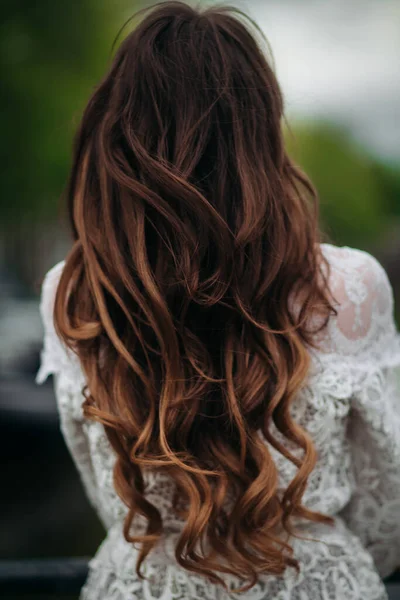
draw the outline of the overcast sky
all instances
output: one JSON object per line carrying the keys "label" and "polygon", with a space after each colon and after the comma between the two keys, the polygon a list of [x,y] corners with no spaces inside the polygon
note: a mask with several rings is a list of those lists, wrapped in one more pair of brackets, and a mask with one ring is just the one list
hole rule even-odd
{"label": "overcast sky", "polygon": [[375,153],[389,159],[400,160],[400,0],[238,0],[233,3],[243,9],[258,22],[269,40],[273,51],[277,72],[285,98],[288,115],[320,115],[330,117],[345,124],[353,133],[355,137]]}

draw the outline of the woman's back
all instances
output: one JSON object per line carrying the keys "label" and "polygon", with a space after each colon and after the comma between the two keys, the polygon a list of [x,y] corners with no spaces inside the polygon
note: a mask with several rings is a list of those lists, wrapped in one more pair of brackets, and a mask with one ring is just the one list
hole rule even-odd
{"label": "woman's back", "polygon": [[[299,534],[309,540],[294,537],[290,541],[300,568],[299,573],[289,566],[282,576],[261,575],[258,583],[241,596],[255,600],[279,599],[380,600],[386,597],[379,575],[386,576],[398,565],[400,558],[400,403],[394,367],[400,365],[400,341],[393,318],[393,296],[385,271],[373,257],[362,251],[322,244],[321,249],[329,267],[329,287],[335,299],[337,314],[331,316],[326,328],[321,330],[318,349],[310,349],[311,361],[309,374],[293,400],[291,410],[294,421],[311,435],[318,457],[303,496],[305,508],[334,517],[334,525],[298,520]],[[56,288],[64,263],[59,263],[48,273],[43,286],[41,310],[46,334],[38,383],[42,382],[52,372],[55,376],[57,397],[63,433],[80,472],[89,497],[107,529],[107,535],[91,565],[90,576],[82,592],[84,600],[160,599],[177,600],[201,598],[218,599],[234,597],[200,575],[189,572],[178,565],[174,556],[176,543],[185,521],[173,511],[174,481],[163,473],[145,473],[145,498],[160,511],[164,526],[164,534],[159,544],[145,560],[143,572],[149,579],[141,582],[135,573],[137,550],[123,538],[123,523],[128,509],[116,492],[113,483],[113,469],[116,457],[101,424],[83,417],[81,391],[86,381],[77,356],[66,350],[53,329],[53,308]],[[276,463],[279,476],[278,492],[283,496],[298,468],[259,433]],[[302,451],[275,428],[272,433],[299,459]],[[146,532],[145,521],[137,514],[132,526],[136,534]],[[233,589],[242,581],[229,574],[226,579]]]}
{"label": "woman's back", "polygon": [[[223,598],[234,590],[249,598],[379,598],[385,595],[367,547],[384,574],[394,567],[398,550],[399,482],[399,446],[392,366],[400,361],[399,343],[394,324],[391,290],[383,269],[367,254],[320,244],[317,192],[286,151],[282,129],[284,101],[274,72],[239,11],[222,6],[199,11],[180,2],[162,2],[121,43],[108,72],[90,97],[75,139],[71,171],[66,193],[74,242],[65,262],[51,271],[44,285],[42,310],[47,332],[40,380],[53,371],[64,432],[93,502],[109,532],[94,561],[82,598],[115,600],[119,598]],[[163,596],[149,587],[164,589]]]}

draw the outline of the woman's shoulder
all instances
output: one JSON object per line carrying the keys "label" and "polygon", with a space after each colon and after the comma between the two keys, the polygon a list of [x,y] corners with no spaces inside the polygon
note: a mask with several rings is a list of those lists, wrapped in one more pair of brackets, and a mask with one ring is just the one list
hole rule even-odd
{"label": "woman's shoulder", "polygon": [[39,370],[36,376],[36,383],[43,383],[49,375],[62,374],[64,382],[68,382],[71,388],[81,383],[82,377],[77,356],[67,348],[57,334],[54,325],[54,305],[56,293],[61,274],[65,265],[65,260],[62,260],[49,269],[45,275],[42,284],[39,308],[44,332],[40,366]]}
{"label": "woman's shoulder", "polygon": [[40,303],[40,312],[44,328],[46,333],[53,330],[53,315],[54,303],[56,292],[63,268],[65,264],[65,260],[62,260],[49,269],[44,276],[41,288]]}
{"label": "woman's shoulder", "polygon": [[381,263],[371,254],[362,250],[346,246],[340,247],[329,244],[321,244],[321,250],[329,270],[327,281],[333,304],[337,314],[331,318],[325,337],[325,345],[331,351],[346,357],[356,356],[360,359],[379,355],[384,351],[386,343],[390,347],[398,349],[398,343],[394,313],[394,300],[392,287],[387,274]]}
{"label": "woman's shoulder", "polygon": [[354,307],[363,305],[364,309],[364,317],[371,317],[375,312],[391,316],[393,311],[393,291],[386,270],[376,257],[366,251],[346,246],[341,247],[325,243],[320,246],[323,255],[329,268],[328,281],[331,293],[336,296],[337,306],[339,311],[350,304]]}
{"label": "woman's shoulder", "polygon": [[350,278],[355,275],[363,278],[367,283],[372,284],[384,281],[387,285],[389,282],[385,269],[375,256],[364,250],[359,249],[347,246],[338,246],[328,243],[322,243],[320,246],[322,253],[329,265],[332,273],[341,273],[343,279]]}
{"label": "woman's shoulder", "polygon": [[49,300],[54,297],[61,274],[65,265],[66,260],[63,260],[58,262],[54,265],[45,273],[42,284],[41,295],[41,303],[44,300]]}

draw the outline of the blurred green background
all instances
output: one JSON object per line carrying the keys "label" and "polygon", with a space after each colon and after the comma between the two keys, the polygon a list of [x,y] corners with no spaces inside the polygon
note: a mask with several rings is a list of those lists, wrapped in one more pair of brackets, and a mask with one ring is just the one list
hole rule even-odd
{"label": "blurred green background", "polygon": [[[72,0],[65,2],[50,0],[3,0],[1,4],[0,51],[1,184],[0,215],[0,401],[3,485],[0,557],[92,554],[104,533],[83,495],[79,481],[57,428],[51,384],[37,392],[33,383],[41,341],[41,327],[38,315],[38,292],[43,273],[64,255],[70,244],[59,199],[67,178],[71,154],[71,140],[86,101],[110,61],[112,43],[119,29],[140,3],[126,0]],[[335,117],[335,111],[296,111],[296,95],[290,94],[290,124],[294,137],[287,135],[289,152],[310,176],[320,194],[321,222],[331,241],[338,244],[358,247],[374,253],[387,270],[400,307],[400,152],[380,150],[357,137],[352,129],[353,112]],[[297,22],[295,2],[250,2],[246,6],[257,20],[259,14],[267,36],[290,30]],[[393,14],[397,15],[400,33],[400,13],[391,11],[398,3],[382,2],[380,20],[376,22],[376,33],[385,36],[385,27],[392,31]],[[379,85],[400,106],[395,85],[391,93],[366,59],[365,79],[379,96]],[[278,74],[290,72],[297,56],[282,57],[275,52]],[[382,109],[368,120],[379,129],[379,116],[385,117],[385,106],[382,100]],[[357,1],[360,12],[353,16],[361,32],[361,17],[368,18]],[[314,22],[328,20],[329,16],[313,12]],[[332,95],[340,81],[340,72],[332,82]],[[303,9],[318,11],[312,2],[306,1]],[[337,16],[345,31],[347,15]],[[347,95],[354,93],[350,84]]]}

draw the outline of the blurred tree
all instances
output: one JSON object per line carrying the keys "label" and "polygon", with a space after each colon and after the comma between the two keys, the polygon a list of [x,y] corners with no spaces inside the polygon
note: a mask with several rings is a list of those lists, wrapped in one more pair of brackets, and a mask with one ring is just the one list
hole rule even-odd
{"label": "blurred tree", "polygon": [[104,72],[109,60],[112,41],[124,20],[127,6],[134,12],[137,2],[124,0],[73,0],[69,2],[55,2],[51,0],[10,0],[2,3],[2,20],[0,32],[1,88],[0,104],[2,119],[2,139],[3,191],[0,202],[2,223],[23,219],[27,220],[54,217],[57,197],[64,183],[69,163],[71,140],[81,112],[91,91]]}
{"label": "blurred tree", "polygon": [[0,199],[0,247],[6,264],[12,259],[19,271],[29,271],[31,267],[23,269],[22,263],[30,258],[27,248],[35,246],[35,238],[42,237],[48,223],[54,223],[59,207],[59,197],[65,183],[69,168],[72,138],[82,110],[94,86],[102,76],[110,60],[112,42],[123,23],[138,8],[139,2],[134,0],[71,0],[67,2],[55,2],[51,0],[2,0],[0,31],[0,105],[2,144],[0,152],[2,169],[2,193]]}
{"label": "blurred tree", "polygon": [[286,138],[290,154],[311,178],[317,189],[320,199],[321,219],[323,227],[335,243],[360,247],[367,249],[381,243],[387,229],[395,216],[400,217],[400,210],[394,198],[399,197],[400,183],[400,170],[386,166],[370,156],[353,142],[345,130],[333,124],[317,121],[309,123],[298,123],[291,127],[294,137],[286,131]]}
{"label": "blurred tree", "polygon": [[393,215],[400,218],[400,165],[387,164],[375,162],[372,166],[372,170],[376,179],[379,183],[379,185],[385,199],[385,207],[390,215]]}

